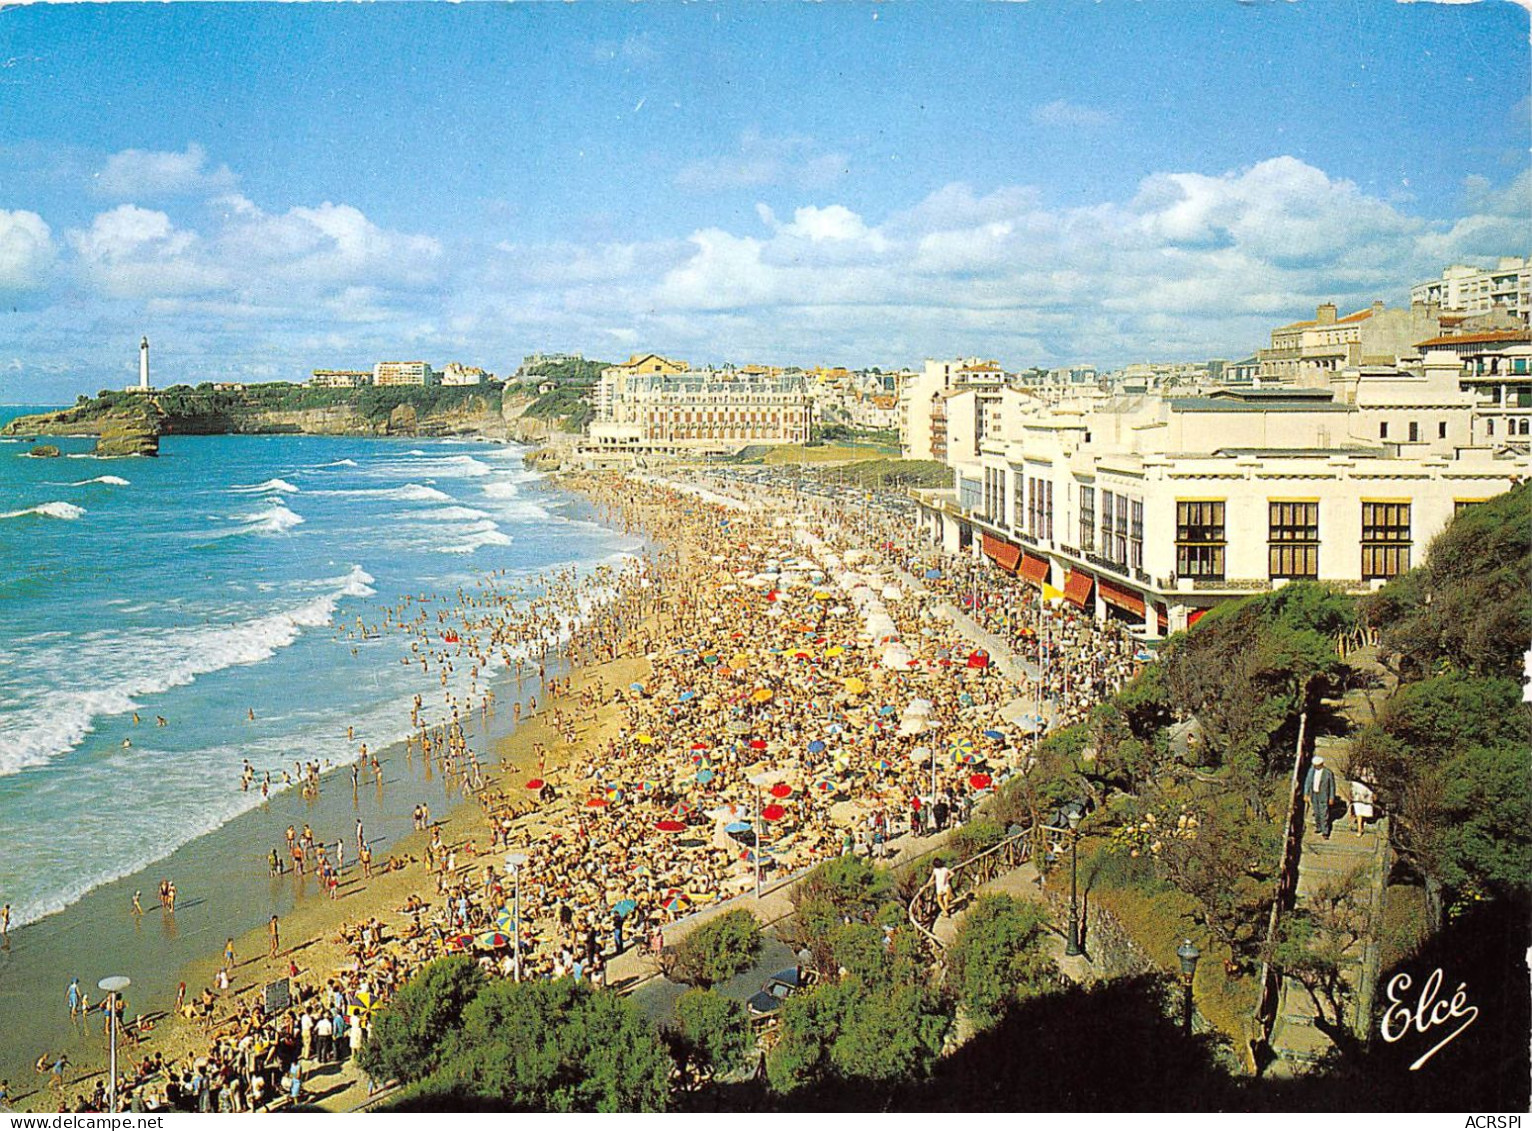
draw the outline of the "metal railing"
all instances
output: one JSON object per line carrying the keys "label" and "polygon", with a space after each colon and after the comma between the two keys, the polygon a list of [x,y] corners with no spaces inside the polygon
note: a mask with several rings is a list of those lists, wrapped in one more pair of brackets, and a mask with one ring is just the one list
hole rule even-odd
{"label": "metal railing", "polygon": [[[1005,872],[1019,867],[1032,858],[1038,837],[1053,834],[1063,837],[1069,830],[1050,826],[1033,824],[960,862],[950,869],[953,892],[976,889]],[[935,893],[935,879],[931,876],[920,887],[911,899],[907,910],[910,922],[940,956],[945,946],[932,930],[940,912]]]}

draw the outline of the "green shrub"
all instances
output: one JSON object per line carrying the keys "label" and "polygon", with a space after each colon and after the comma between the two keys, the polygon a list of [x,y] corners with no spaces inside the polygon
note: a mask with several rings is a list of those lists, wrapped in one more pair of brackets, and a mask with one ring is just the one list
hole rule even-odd
{"label": "green shrub", "polygon": [[760,925],[754,914],[747,910],[736,909],[710,920],[691,932],[675,948],[667,976],[704,989],[721,982],[747,969],[754,963],[762,948]]}

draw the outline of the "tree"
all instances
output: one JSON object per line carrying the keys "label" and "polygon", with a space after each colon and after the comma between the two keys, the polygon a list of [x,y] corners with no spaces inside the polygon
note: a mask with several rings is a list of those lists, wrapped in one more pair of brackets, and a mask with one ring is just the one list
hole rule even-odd
{"label": "tree", "polygon": [[448,1040],[461,1028],[464,1011],[487,982],[474,960],[461,956],[451,956],[430,962],[401,987],[374,1021],[371,1038],[363,1048],[361,1064],[374,1079],[419,1080],[439,1067]]}
{"label": "tree", "polygon": [[1022,903],[1006,895],[982,896],[964,919],[953,946],[948,951],[947,985],[977,1029],[988,1029],[998,1022],[1010,1006],[1040,993],[1056,982],[1057,968],[1044,951],[1048,914],[1034,903]]}
{"label": "tree", "polygon": [[938,996],[920,981],[870,985],[854,975],[793,996],[784,1001],[779,1022],[779,1040],[766,1057],[767,1080],[774,1091],[785,1092],[828,1081],[888,1082],[918,1080],[927,1075],[938,1057],[952,1020],[941,1008]]}
{"label": "tree", "polygon": [[1272,880],[1277,867],[1277,847],[1274,829],[1262,822],[1251,822],[1239,806],[1225,799],[1223,804],[1211,804],[1195,815],[1195,824],[1162,838],[1158,859],[1161,872],[1174,886],[1197,901],[1200,919],[1212,934],[1231,950],[1231,967],[1237,970],[1247,965],[1258,952],[1276,892]]}
{"label": "tree", "polygon": [[747,969],[754,963],[762,948],[759,920],[749,910],[736,909],[710,920],[688,934],[674,949],[666,968],[666,976],[706,989]]}
{"label": "tree", "polygon": [[689,1079],[700,1083],[708,1078],[733,1075],[745,1067],[755,1046],[748,1011],[743,1003],[710,990],[692,989],[677,999],[674,1009],[674,1024],[667,1029],[672,1054],[675,1058],[683,1080]]}
{"label": "tree", "polygon": [[791,897],[795,911],[783,938],[796,948],[807,948],[812,954],[815,967],[823,973],[833,973],[838,967],[831,941],[832,932],[845,922],[872,923],[883,905],[897,899],[895,882],[891,873],[853,855],[844,855],[825,862],[808,875],[793,891]]}
{"label": "tree", "polygon": [[1473,674],[1503,674],[1519,668],[1520,656],[1532,634],[1532,604],[1525,581],[1532,572],[1532,541],[1526,534],[1532,526],[1532,484],[1523,484],[1503,495],[1463,509],[1429,546],[1424,564],[1395,579],[1363,603],[1364,619],[1381,631],[1379,654],[1404,680],[1426,677],[1443,666]]}
{"label": "tree", "polygon": [[1403,859],[1424,878],[1433,922],[1450,904],[1526,890],[1532,873],[1532,834],[1528,799],[1532,789],[1525,753],[1532,740],[1532,708],[1522,702],[1515,680],[1453,671],[1401,685],[1380,711],[1377,722],[1361,730],[1354,743],[1352,772],[1371,776],[1383,808],[1391,814],[1391,840]]}
{"label": "tree", "polygon": [[463,1013],[463,1024],[441,1073],[460,1093],[529,1110],[625,1112],[662,1110],[666,1105],[672,1061],[645,1016],[629,999],[612,993],[592,991],[586,983],[564,979],[548,982],[495,981],[485,987]]}

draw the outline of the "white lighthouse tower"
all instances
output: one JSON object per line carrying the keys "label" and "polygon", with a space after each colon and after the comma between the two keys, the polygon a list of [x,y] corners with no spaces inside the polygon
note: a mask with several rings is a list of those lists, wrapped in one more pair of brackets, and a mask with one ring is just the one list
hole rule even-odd
{"label": "white lighthouse tower", "polygon": [[139,375],[139,392],[150,392],[149,371],[149,344],[146,335],[141,339],[140,352]]}

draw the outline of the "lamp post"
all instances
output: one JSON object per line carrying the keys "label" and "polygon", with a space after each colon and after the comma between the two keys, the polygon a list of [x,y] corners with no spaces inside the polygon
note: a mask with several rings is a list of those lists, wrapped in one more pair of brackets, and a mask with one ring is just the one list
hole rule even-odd
{"label": "lamp post", "polygon": [[1180,961],[1184,988],[1183,1007],[1183,1030],[1189,1036],[1192,1031],[1193,997],[1193,981],[1196,968],[1201,953],[1190,939],[1185,939],[1177,949],[1176,953]]}
{"label": "lamp post", "polygon": [[1071,893],[1067,940],[1065,954],[1069,956],[1077,956],[1083,953],[1080,943],[1077,879],[1078,829],[1081,819],[1081,813],[1078,803],[1072,803],[1068,812],[1068,821],[1071,831]]}
{"label": "lamp post", "polygon": [[117,998],[119,993],[131,985],[131,980],[125,976],[110,976],[99,980],[98,987],[109,994],[107,1003],[110,1057],[109,1064],[108,1104],[110,1112],[116,1113],[117,1107]]}
{"label": "lamp post", "polygon": [[527,853],[511,852],[505,855],[505,863],[507,870],[511,872],[513,879],[513,912],[514,980],[520,982],[522,973],[522,958],[520,942],[520,917],[519,876],[521,867],[528,861]]}
{"label": "lamp post", "polygon": [[774,783],[775,775],[764,771],[749,778],[749,783],[755,786],[755,842],[753,850],[755,869],[755,896],[758,901],[762,895],[762,856],[765,825],[762,806],[762,789]]}

